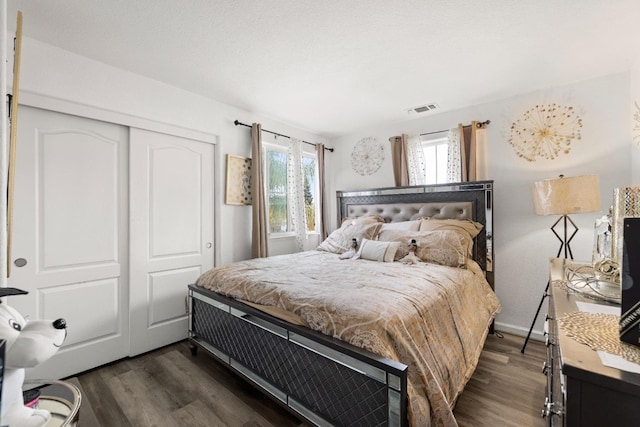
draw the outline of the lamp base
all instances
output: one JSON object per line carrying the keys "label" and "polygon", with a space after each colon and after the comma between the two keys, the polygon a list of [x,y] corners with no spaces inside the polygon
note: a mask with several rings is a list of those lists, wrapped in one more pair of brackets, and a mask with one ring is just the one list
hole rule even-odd
{"label": "lamp base", "polygon": [[[571,250],[570,243],[578,231],[578,227],[571,219],[568,215],[561,215],[550,228],[551,230],[561,243],[556,257],[558,259],[564,250],[564,258],[573,260],[573,255]],[[523,346],[520,353],[524,353],[542,306],[545,298],[548,296],[549,282],[547,284],[532,322]],[[557,233],[556,228],[562,221],[563,226],[562,237]],[[573,232],[568,236],[568,229],[569,223],[573,228]]]}
{"label": "lamp base", "polygon": [[[560,242],[560,246],[556,258],[559,258],[564,249],[564,258],[574,259],[571,249],[570,244],[571,241],[577,233],[579,229],[572,219],[567,215],[561,215],[551,227],[551,230]],[[563,225],[562,238],[555,229],[562,220]],[[568,236],[568,226],[570,223],[573,228],[573,232]]]}

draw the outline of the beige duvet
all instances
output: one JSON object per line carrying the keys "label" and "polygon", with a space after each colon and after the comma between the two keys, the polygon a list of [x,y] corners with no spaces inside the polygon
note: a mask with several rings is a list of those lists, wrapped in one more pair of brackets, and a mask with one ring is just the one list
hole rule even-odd
{"label": "beige duvet", "polygon": [[197,280],[197,285],[234,298],[268,306],[274,306],[296,314],[311,328],[372,352],[408,365],[408,411],[410,424],[414,426],[444,426],[457,425],[452,412],[455,401],[475,369],[489,326],[500,305],[478,265],[470,261],[465,269],[428,264],[406,265],[398,262],[386,263],[364,260],[340,260],[337,255],[320,251],[309,251],[295,254],[256,259],[220,266],[205,273]]}

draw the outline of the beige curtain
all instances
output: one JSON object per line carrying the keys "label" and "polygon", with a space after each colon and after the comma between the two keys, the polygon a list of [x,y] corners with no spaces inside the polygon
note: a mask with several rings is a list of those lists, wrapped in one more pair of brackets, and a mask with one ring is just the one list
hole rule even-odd
{"label": "beige curtain", "polygon": [[252,258],[268,257],[267,236],[268,224],[267,220],[265,191],[263,174],[262,153],[262,135],[261,124],[257,123],[253,123],[251,132],[252,144],[252,172],[251,176],[252,196]]}
{"label": "beige curtain", "polygon": [[326,203],[325,186],[325,145],[320,143],[315,145],[317,160],[318,174],[319,196],[320,209],[319,230],[321,240],[328,238],[327,225]]}
{"label": "beige curtain", "polygon": [[406,186],[410,185],[409,178],[409,173],[407,159],[407,153],[408,135],[403,134],[400,136],[396,136],[389,138],[391,145],[392,162],[395,186]]}
{"label": "beige curtain", "polygon": [[465,126],[459,124],[458,129],[460,137],[461,165],[461,182],[488,180],[487,141],[486,130],[484,126],[478,127],[479,121],[472,121],[471,126]]}
{"label": "beige curtain", "polygon": [[483,125],[476,130],[476,148],[475,152],[476,166],[476,181],[489,180],[489,166],[488,143],[488,139],[486,125]]}

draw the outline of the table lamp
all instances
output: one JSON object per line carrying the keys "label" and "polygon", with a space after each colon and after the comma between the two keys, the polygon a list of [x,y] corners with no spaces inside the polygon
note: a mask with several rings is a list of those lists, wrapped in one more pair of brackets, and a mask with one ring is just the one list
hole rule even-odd
{"label": "table lamp", "polygon": [[[571,177],[560,175],[559,178],[550,179],[534,182],[532,188],[532,193],[534,205],[534,210],[537,215],[561,215],[551,227],[552,231],[560,241],[560,246],[556,258],[564,251],[564,258],[573,259],[570,243],[579,229],[568,214],[573,214],[595,212],[599,211],[601,207],[599,183],[598,175],[591,175]],[[555,229],[562,221],[563,225],[563,233],[562,238]],[[573,232],[568,236],[568,228],[569,222],[573,228]]]}
{"label": "table lamp", "polygon": [[[538,215],[559,215],[559,217],[550,228],[560,242],[560,246],[556,258],[564,252],[564,258],[573,259],[570,243],[578,231],[578,227],[569,216],[569,214],[596,212],[600,210],[600,198],[599,177],[595,175],[568,177],[561,175],[557,178],[549,179],[534,182],[532,186],[532,194],[534,206],[534,212]],[[548,282],[521,351],[523,354],[545,298],[548,294],[549,282]],[[561,222],[563,226],[562,237],[557,233],[556,228]],[[569,234],[569,224],[573,227],[573,231]]]}

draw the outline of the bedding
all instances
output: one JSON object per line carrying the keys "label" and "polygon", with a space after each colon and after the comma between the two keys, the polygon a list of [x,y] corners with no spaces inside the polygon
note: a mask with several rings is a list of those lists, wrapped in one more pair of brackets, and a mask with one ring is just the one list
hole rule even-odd
{"label": "bedding", "polygon": [[378,237],[379,241],[388,242],[395,242],[400,245],[395,253],[395,261],[400,260],[409,254],[409,242],[415,239],[417,247],[416,255],[423,262],[432,263],[456,267],[465,267],[468,254],[468,243],[466,237],[454,230],[420,231],[414,232],[410,231],[394,230],[390,230],[380,233]]}
{"label": "bedding", "polygon": [[418,231],[420,226],[421,220],[412,220],[410,221],[406,221],[383,223],[380,229],[380,233],[381,232],[392,230]]}
{"label": "bedding", "polygon": [[408,415],[411,426],[456,425],[452,410],[456,400],[475,369],[490,323],[501,306],[478,265],[469,259],[463,268],[427,264],[406,265],[398,262],[379,262],[362,259],[340,260],[338,254],[317,250],[238,262],[218,267],[202,274],[197,281],[196,285],[236,299],[290,313],[307,327],[379,355],[408,365]]}
{"label": "bedding", "polygon": [[471,255],[473,248],[473,240],[479,233],[482,229],[483,225],[474,221],[466,219],[447,219],[423,218],[420,221],[419,231],[432,231],[449,230],[457,232],[464,236],[468,254]]}
{"label": "bedding", "polygon": [[369,215],[353,219],[346,218],[341,227],[335,230],[318,246],[318,250],[339,254],[346,252],[351,248],[352,239],[356,239],[358,244],[364,239],[373,239],[378,233],[384,221],[381,217],[373,215]]}
{"label": "bedding", "polygon": [[400,244],[399,242],[386,242],[363,239],[354,258],[383,262],[393,262],[396,253]]}

